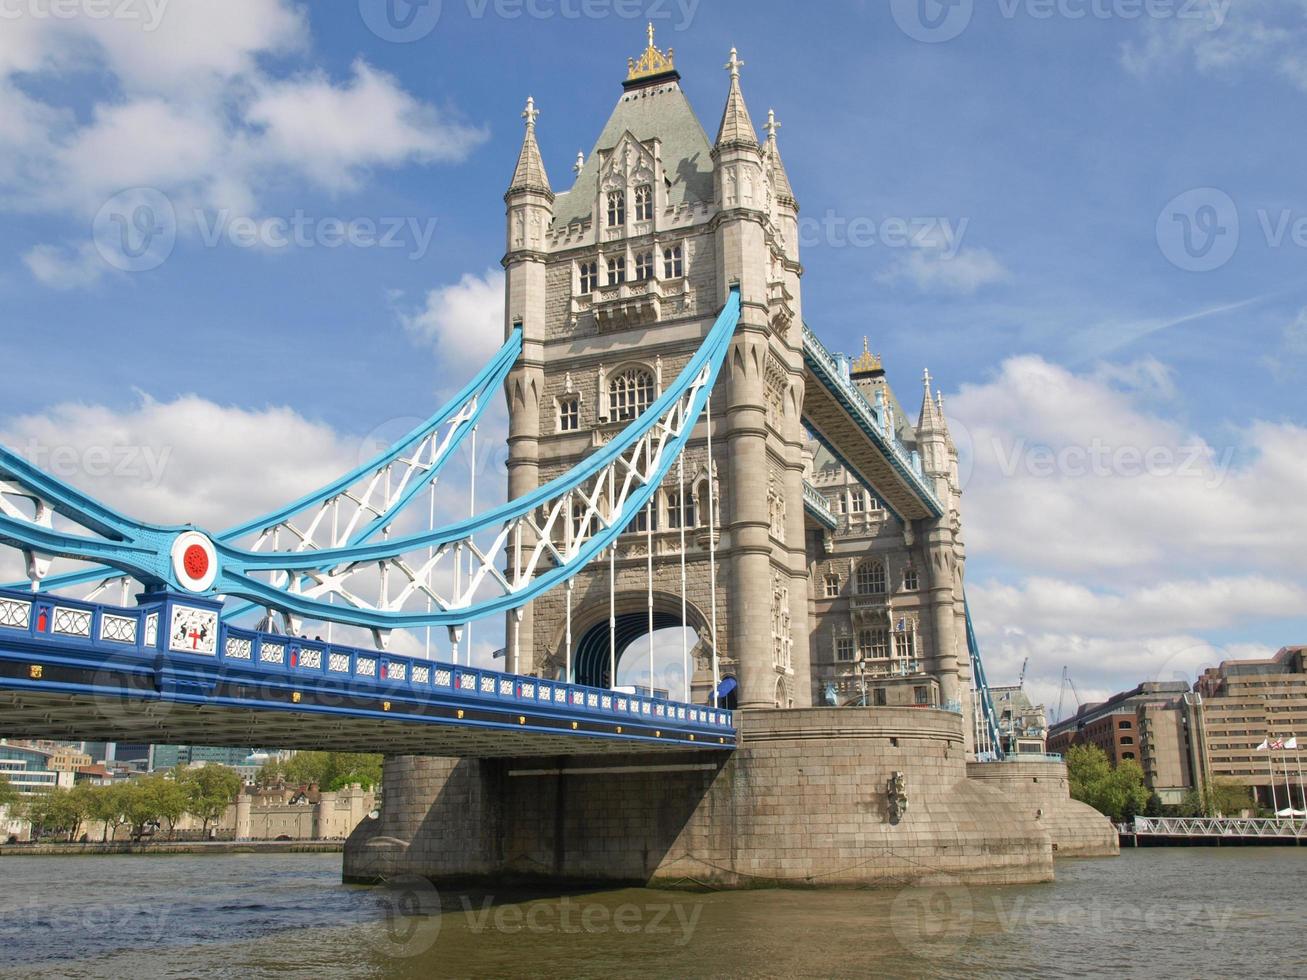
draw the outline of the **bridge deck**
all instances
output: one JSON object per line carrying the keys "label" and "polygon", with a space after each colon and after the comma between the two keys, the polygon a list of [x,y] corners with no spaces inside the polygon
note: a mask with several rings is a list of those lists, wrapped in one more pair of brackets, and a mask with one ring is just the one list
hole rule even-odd
{"label": "bridge deck", "polygon": [[[296,748],[477,757],[732,750],[737,736],[732,713],[723,710],[370,651],[217,625],[215,637],[203,643],[210,652],[177,649],[188,641],[198,648],[198,613],[213,612],[198,601],[170,594],[131,610],[42,595],[0,592],[0,736]],[[178,637],[177,622],[193,624]]]}
{"label": "bridge deck", "polygon": [[808,375],[803,404],[803,421],[847,469],[869,487],[901,518],[909,520],[942,516],[943,508],[930,483],[922,474],[919,461],[903,447],[878,411],[846,376],[845,368],[821,343],[814,332],[805,325],[803,329],[804,357]]}

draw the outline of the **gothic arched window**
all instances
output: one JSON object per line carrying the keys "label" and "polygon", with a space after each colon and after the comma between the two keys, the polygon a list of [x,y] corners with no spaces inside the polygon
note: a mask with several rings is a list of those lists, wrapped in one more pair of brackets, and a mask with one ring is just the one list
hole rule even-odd
{"label": "gothic arched window", "polygon": [[608,286],[620,285],[626,281],[626,259],[624,255],[607,260]]}
{"label": "gothic arched window", "polygon": [[639,417],[654,400],[655,385],[653,375],[645,369],[633,367],[625,370],[613,377],[609,383],[609,420],[614,421],[630,421]]}
{"label": "gothic arched window", "polygon": [[683,248],[680,244],[664,249],[663,255],[664,261],[664,279],[670,279],[682,278],[684,274],[684,255]]}
{"label": "gothic arched window", "polygon": [[651,185],[639,185],[635,191],[636,221],[649,221],[653,219],[654,206],[653,197],[653,189]]}
{"label": "gothic arched window", "polygon": [[696,510],[693,494],[687,489],[683,494],[680,490],[672,492],[668,497],[668,523],[670,528],[677,529],[682,527],[691,528],[696,527]]}
{"label": "gothic arched window", "polygon": [[608,227],[614,227],[623,226],[626,221],[626,200],[625,191],[611,191],[607,196],[607,209]]}
{"label": "gothic arched window", "polygon": [[877,560],[868,560],[859,565],[856,574],[856,590],[859,595],[882,595],[886,593],[886,574],[884,564]]}
{"label": "gothic arched window", "polygon": [[598,266],[596,262],[584,262],[580,264],[580,294],[585,295],[592,294],[599,285],[598,274]]}
{"label": "gothic arched window", "polygon": [[655,274],[654,260],[654,256],[652,252],[641,253],[636,256],[636,262],[635,266],[636,274],[636,281],[642,282],[652,280]]}

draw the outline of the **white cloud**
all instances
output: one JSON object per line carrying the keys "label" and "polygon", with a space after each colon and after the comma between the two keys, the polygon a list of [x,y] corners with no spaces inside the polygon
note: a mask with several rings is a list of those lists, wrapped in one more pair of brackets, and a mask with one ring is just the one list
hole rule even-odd
{"label": "white cloud", "polygon": [[1242,71],[1272,69],[1303,90],[1307,90],[1307,61],[1301,53],[1307,40],[1307,3],[1302,0],[1211,0],[1194,5],[1190,16],[1142,18],[1140,26],[1143,36],[1122,46],[1121,61],[1126,70],[1141,77],[1175,70],[1190,63],[1202,74],[1232,77]]}
{"label": "white cloud", "polygon": [[122,411],[75,403],[58,404],[44,413],[10,419],[0,431],[0,442],[49,472],[124,513],[159,525],[193,523],[216,532],[296,499],[357,465],[360,443],[284,408],[252,410],[223,406],[192,395],[164,403],[143,396],[136,406]]}
{"label": "white cloud", "polygon": [[1107,636],[1127,639],[1189,631],[1222,629],[1248,621],[1299,617],[1307,607],[1307,588],[1298,583],[1254,575],[1191,580],[1179,579],[1158,582],[1125,592],[1096,589],[1065,579],[1034,577],[1015,585],[996,582],[969,585],[969,593],[988,620],[1005,623],[1020,623],[1025,630]]}
{"label": "white cloud", "polygon": [[467,380],[488,361],[504,342],[505,277],[502,271],[490,268],[483,276],[465,274],[458,283],[429,291],[422,310],[400,316],[407,331],[418,342],[431,347],[438,355],[443,370],[460,384]]}
{"label": "white cloud", "polygon": [[[7,19],[0,40],[0,209],[56,213],[84,223],[109,199],[126,188],[149,187],[164,193],[175,207],[182,236],[195,232],[197,208],[260,219],[262,200],[275,188],[305,184],[334,193],[355,188],[376,168],[463,159],[487,137],[483,130],[464,124],[407,93],[395,78],[357,60],[343,81],[309,65],[290,79],[283,74],[285,58],[301,58],[310,51],[306,9],[287,0],[187,0],[163,5],[156,31],[130,19]],[[27,266],[47,284],[69,286],[73,281],[52,271],[53,253],[48,245],[37,248]],[[94,94],[89,108],[75,112],[66,91]]]}
{"label": "white cloud", "polygon": [[43,245],[36,246],[23,256],[24,263],[39,282],[54,289],[71,289],[85,287],[98,281],[110,268],[92,245],[84,243],[71,248]]}
{"label": "white cloud", "polygon": [[433,107],[424,105],[400,89],[393,78],[357,60],[350,84],[339,87],[319,73],[307,78],[265,84],[246,114],[249,122],[264,129],[259,149],[271,158],[294,163],[323,186],[337,190],[357,184],[359,168],[377,165],[396,165],[411,161],[461,160],[486,137],[484,131],[443,120]]}
{"label": "white cloud", "polygon": [[989,250],[982,248],[962,248],[953,255],[943,248],[910,248],[898,254],[890,265],[877,276],[878,280],[885,283],[907,281],[923,292],[938,292],[971,295],[981,288],[1010,278],[1010,273],[1001,261]]}
{"label": "white cloud", "polygon": [[[1064,664],[1087,700],[1097,700],[1146,680],[1188,679],[1223,659],[1269,655],[1274,649],[1256,645],[1218,648],[1204,634],[1300,622],[1307,607],[1307,576],[1301,568],[1302,527],[1307,525],[1307,427],[1258,420],[1229,433],[1224,445],[1214,446],[1167,415],[1175,398],[1169,370],[1154,360],[1100,365],[1079,374],[1030,355],[1005,361],[991,382],[964,387],[949,404],[950,424],[964,459],[963,523],[970,554],[986,561],[985,577],[968,587],[990,678],[1015,678],[1028,657],[1031,694],[1054,708]],[[1285,633],[1285,644],[1301,638]]]}
{"label": "white cloud", "polygon": [[1119,388],[1120,375],[1077,375],[1034,356],[1007,360],[991,383],[964,387],[949,406],[960,447],[968,458],[965,507],[968,541],[975,552],[1005,563],[1026,574],[1075,572],[1081,579],[1136,584],[1172,577],[1169,568],[1200,568],[1224,576],[1240,569],[1298,573],[1302,539],[1290,530],[1307,526],[1307,428],[1288,423],[1253,422],[1216,446],[1142,404],[1154,393]]}

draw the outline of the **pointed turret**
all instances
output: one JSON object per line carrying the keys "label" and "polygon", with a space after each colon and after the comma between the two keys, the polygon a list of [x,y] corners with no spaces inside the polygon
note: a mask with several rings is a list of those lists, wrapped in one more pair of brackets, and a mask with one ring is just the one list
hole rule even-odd
{"label": "pointed turret", "polygon": [[928,369],[924,373],[924,393],[922,406],[917,429],[920,436],[938,433],[943,434],[947,431],[943,419],[942,411],[933,394],[931,385],[932,379]]}
{"label": "pointed turret", "polygon": [[758,148],[757,135],[749,114],[740,86],[740,69],[746,64],[739,59],[737,50],[732,47],[729,61],[725,67],[730,71],[731,79],[728,97],[716,143],[717,152],[733,146]]}
{"label": "pointed turret", "polygon": [[539,112],[535,107],[534,98],[528,98],[527,105],[522,117],[526,120],[526,133],[513,178],[508,191],[510,195],[525,192],[533,192],[545,194],[552,200],[554,195],[546,172],[536,139],[535,127]]}
{"label": "pointed turret", "polygon": [[780,154],[777,138],[777,132],[783,125],[777,121],[774,109],[769,111],[766,127],[768,134],[766,153],[773,190],[779,204],[798,210],[798,205],[785,167]]}

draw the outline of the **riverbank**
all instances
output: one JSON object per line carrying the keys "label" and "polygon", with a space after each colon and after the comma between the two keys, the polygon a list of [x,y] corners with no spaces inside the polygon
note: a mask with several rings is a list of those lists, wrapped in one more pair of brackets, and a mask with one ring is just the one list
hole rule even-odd
{"label": "riverbank", "polygon": [[156,842],[134,843],[129,842],[36,844],[0,845],[0,857],[11,857],[125,855],[158,856],[165,855],[206,855],[307,853],[318,854],[342,853],[344,846],[344,840],[328,841],[248,841]]}

